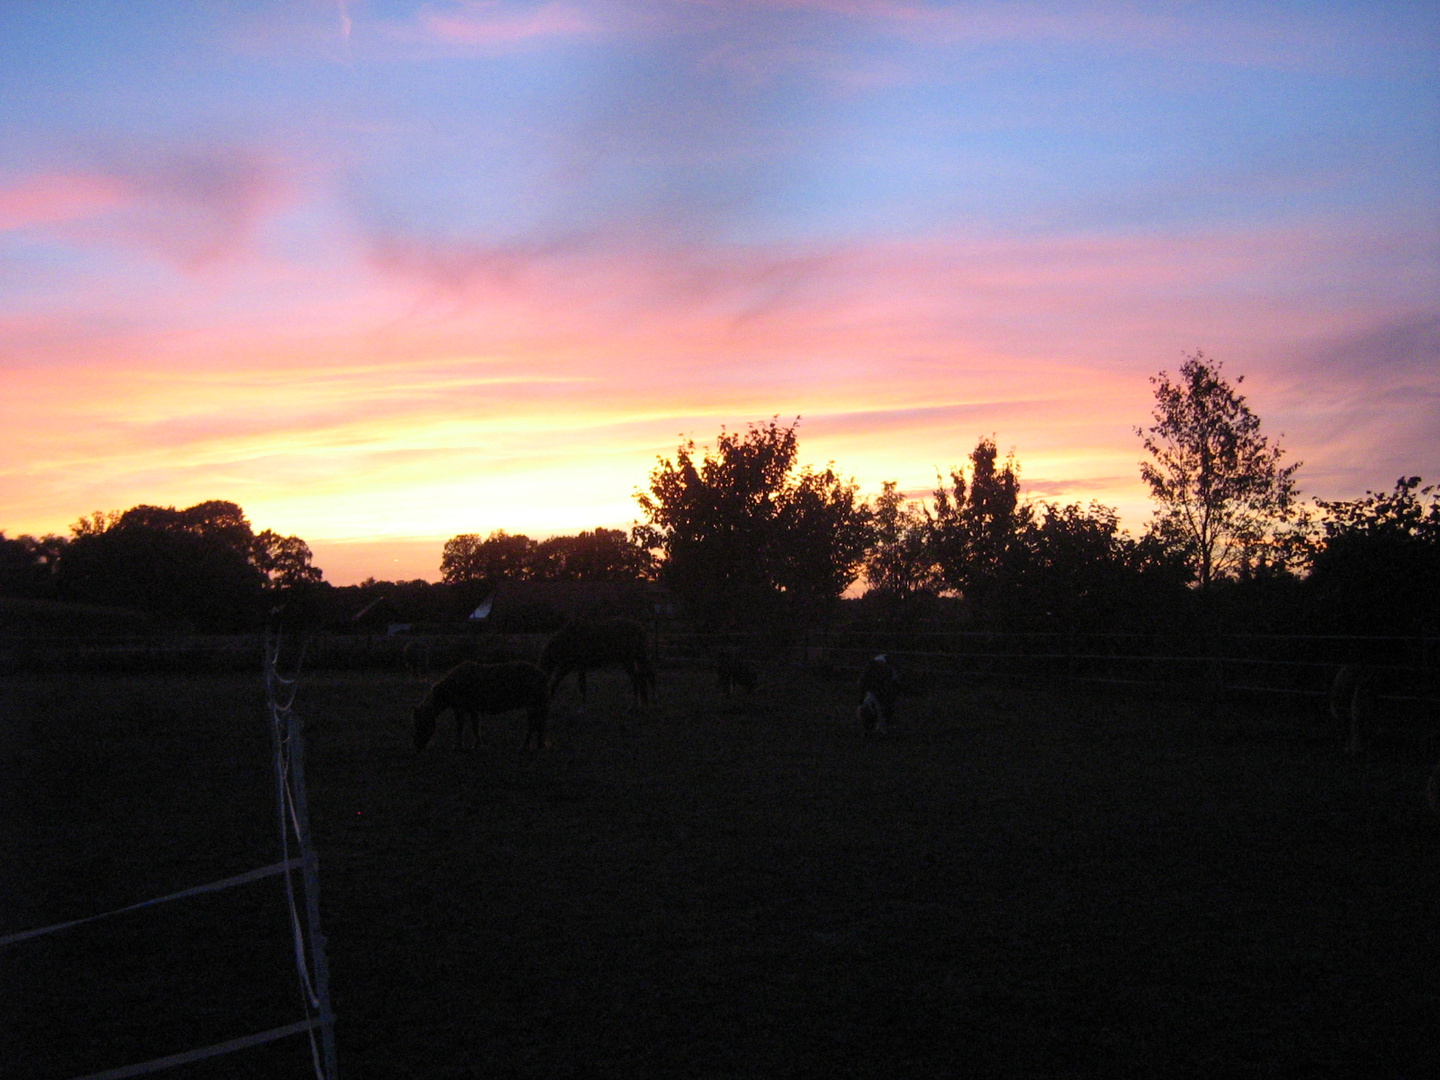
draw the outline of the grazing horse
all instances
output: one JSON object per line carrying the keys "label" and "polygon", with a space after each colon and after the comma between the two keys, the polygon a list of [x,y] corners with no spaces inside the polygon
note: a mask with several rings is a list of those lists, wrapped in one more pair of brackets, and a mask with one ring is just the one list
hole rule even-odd
{"label": "grazing horse", "polygon": [[453,710],[456,720],[456,749],[462,749],[464,731],[468,724],[478,747],[480,736],[480,714],[493,715],[523,708],[527,710],[527,728],[522,750],[528,749],[533,741],[538,750],[545,746],[548,709],[548,678],[535,664],[519,661],[485,665],[468,660],[453,668],[430,689],[422,703],[413,710],[414,742],[417,752],[426,746],[434,734],[438,717],[448,709]]}
{"label": "grazing horse", "polygon": [[640,622],[624,618],[612,618],[594,621],[574,621],[561,628],[544,647],[539,664],[549,674],[551,694],[568,674],[575,671],[582,703],[586,700],[586,674],[588,670],[618,667],[624,670],[629,678],[636,706],[647,703],[654,684],[654,669],[648,657],[646,630]]}
{"label": "grazing horse", "polygon": [[898,675],[884,653],[869,660],[857,684],[863,698],[856,711],[856,717],[861,721],[863,733],[885,735],[888,731],[888,725],[893,719],[894,704],[903,691]]}
{"label": "grazing horse", "polygon": [[737,686],[748,692],[753,692],[758,684],[758,674],[753,664],[742,659],[736,650],[727,648],[718,650],[716,656],[717,687],[726,695],[730,695]]}

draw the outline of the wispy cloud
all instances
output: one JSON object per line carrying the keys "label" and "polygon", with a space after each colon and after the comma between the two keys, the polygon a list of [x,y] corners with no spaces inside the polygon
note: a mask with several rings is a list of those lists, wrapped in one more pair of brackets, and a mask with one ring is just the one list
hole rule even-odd
{"label": "wispy cloud", "polygon": [[128,184],[116,177],[78,173],[46,173],[27,177],[0,188],[0,231],[21,229],[39,225],[51,225],[83,219],[115,209],[132,198]]}
{"label": "wispy cloud", "polygon": [[422,33],[451,44],[489,48],[504,48],[535,39],[590,34],[598,28],[592,16],[577,6],[556,2],[524,7],[491,0],[463,0],[444,7],[425,7],[416,22]]}
{"label": "wispy cloud", "polygon": [[192,273],[236,258],[251,246],[265,218],[285,203],[287,193],[277,164],[270,155],[242,149],[226,148],[175,153],[122,154],[91,170],[34,174],[0,189],[0,230],[48,227],[54,236],[70,243],[112,245],[148,250]]}
{"label": "wispy cloud", "polygon": [[132,209],[118,224],[118,236],[146,246],[189,271],[201,270],[237,257],[253,242],[264,218],[283,203],[286,190],[275,162],[269,155],[243,149],[222,149],[190,152],[124,163],[117,171],[129,184],[133,197]]}
{"label": "wispy cloud", "polygon": [[1440,360],[1433,98],[1437,25],[1434,4],[1268,6],[1237,0],[1211,6],[913,0],[316,0],[303,4],[183,7],[145,19],[119,5],[103,37],[86,20],[16,8],[0,46],[10,136],[0,154],[0,527],[43,532],[93,508],[235,496],[265,523],[310,537],[578,527],[629,520],[632,489],[683,431],[699,439],[767,415],[800,416],[804,459],[835,462],[870,490],[887,478],[920,493],[987,434],[1018,453],[1031,492],[1145,509],[1132,426],[1149,415],[1149,375],[1200,347],[1243,374],[1253,404],[1305,465],[1306,490],[1343,497],[1406,472],[1435,473]]}

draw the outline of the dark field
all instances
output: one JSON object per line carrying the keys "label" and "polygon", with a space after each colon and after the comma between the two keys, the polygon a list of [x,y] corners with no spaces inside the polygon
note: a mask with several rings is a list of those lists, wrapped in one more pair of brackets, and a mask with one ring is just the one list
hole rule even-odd
{"label": "dark field", "polygon": [[[398,674],[307,674],[295,708],[308,722],[310,791],[342,1077],[1214,1076],[1223,1073],[1422,1078],[1440,1073],[1436,914],[1440,906],[1440,824],[1421,807],[1421,788],[1437,747],[1426,732],[1399,732],[1353,761],[1316,717],[1238,705],[1210,720],[1185,702],[1041,688],[953,687],[903,704],[900,728],[883,743],[860,739],[850,679],[768,675],[761,694],[720,699],[705,672],[660,670],[658,704],[633,716],[618,678],[595,676],[584,715],[570,686],[556,699],[550,751],[521,759],[522,716],[489,722],[483,749],[456,754],[448,719],[423,755],[412,752],[406,721],[425,684]],[[15,676],[0,684],[3,839],[0,934],[81,917],[276,861],[268,737],[258,670],[254,676]],[[63,1078],[198,1047],[301,1019],[278,878],[0,949],[0,1077]],[[304,1037],[161,1074],[179,1077],[308,1075]]]}

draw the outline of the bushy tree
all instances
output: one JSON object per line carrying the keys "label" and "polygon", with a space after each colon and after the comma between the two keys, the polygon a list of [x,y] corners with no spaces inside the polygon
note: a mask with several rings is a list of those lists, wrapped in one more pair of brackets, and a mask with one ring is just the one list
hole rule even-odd
{"label": "bushy tree", "polygon": [[55,590],[55,580],[60,558],[68,542],[65,537],[50,534],[40,537],[25,534],[9,539],[0,529],[0,596],[39,598],[51,598]]}
{"label": "bushy tree", "polygon": [[1006,614],[1009,622],[1070,630],[1111,629],[1165,621],[1176,613],[1184,597],[1188,571],[1171,553],[1148,536],[1137,540],[1119,526],[1118,511],[1093,501],[1087,505],[1041,503],[1023,530],[1021,540],[1024,556]]}
{"label": "bushy tree", "polygon": [[654,568],[651,553],[621,530],[599,528],[572,535],[555,536],[538,542],[525,535],[496,530],[483,539],[477,534],[462,534],[447,540],[442,553],[441,569],[443,581],[451,584],[470,581],[497,582],[504,579],[530,581],[632,581],[647,578]]}
{"label": "bushy tree", "polygon": [[205,631],[234,631],[253,625],[260,615],[264,575],[250,560],[250,544],[233,545],[222,529],[209,532],[185,519],[184,511],[143,505],[127,512],[98,532],[93,527],[94,517],[73,536],[62,560],[58,576],[61,595],[66,599],[144,610],[176,619]]}
{"label": "bushy tree", "polygon": [[1320,618],[1336,631],[1367,634],[1433,634],[1440,631],[1440,491],[1434,486],[1422,488],[1420,476],[1400,477],[1391,493],[1368,492],[1359,500],[1316,501],[1323,512],[1321,537],[1314,552],[1307,587],[1316,601]]}
{"label": "bushy tree", "polygon": [[491,582],[505,578],[516,580],[532,580],[534,573],[536,542],[522,534],[511,535],[503,530],[495,530],[483,539],[477,534],[460,534],[447,541],[442,550],[441,568],[442,580],[447,583],[485,580]]}
{"label": "bushy tree", "polygon": [[1181,551],[1202,590],[1217,578],[1283,558],[1288,548],[1282,541],[1283,526],[1293,516],[1296,493],[1294,474],[1301,463],[1280,466],[1283,450],[1260,433],[1260,420],[1223,376],[1222,365],[1199,352],[1186,358],[1176,382],[1164,371],[1151,379],[1155,396],[1154,425],[1136,431],[1153,460],[1141,463],[1141,474],[1159,505],[1152,527],[1160,541]]}
{"label": "bushy tree", "polygon": [[307,543],[297,536],[283,536],[267,528],[254,536],[251,545],[251,561],[266,577],[268,585],[275,589],[295,589],[315,585],[323,580],[323,571],[312,564],[313,554]]}
{"label": "bushy tree", "polygon": [[817,615],[825,606],[839,597],[858,577],[871,538],[869,509],[858,497],[858,487],[853,481],[841,479],[830,466],[820,472],[807,465],[786,486],[776,514],[771,571],[776,586],[791,608],[807,620]]}
{"label": "bushy tree", "polygon": [[722,430],[713,448],[699,448],[692,439],[681,444],[674,459],[662,458],[651,474],[649,490],[635,494],[646,521],[634,530],[639,543],[660,555],[660,576],[686,601],[694,617],[714,625],[734,624],[780,610],[800,619],[811,617],[835,599],[858,575],[869,536],[869,509],[857,499],[857,485],[838,477],[833,468],[797,470],[797,421],[785,427],[773,420],[749,426],[744,433]]}
{"label": "bushy tree", "polygon": [[1026,556],[1024,577],[1034,598],[1064,626],[1078,626],[1087,608],[1102,605],[1120,588],[1122,578],[1130,568],[1134,541],[1120,529],[1117,510],[1092,502],[1088,506],[1043,504],[1040,515],[1033,517],[1022,538]]}
{"label": "bushy tree", "polygon": [[1019,468],[1011,453],[1000,466],[994,438],[981,438],[970,456],[971,466],[968,480],[962,468],[951,469],[949,488],[942,480],[934,495],[930,526],[932,548],[943,585],[963,594],[981,608],[995,603],[995,597],[1016,579],[1024,560],[1023,534],[1034,512],[1020,500]]}
{"label": "bushy tree", "polygon": [[868,588],[879,597],[903,600],[931,586],[935,575],[934,561],[929,540],[929,524],[921,504],[899,491],[897,481],[885,481],[872,507],[872,543],[866,554],[863,569]]}
{"label": "bushy tree", "polygon": [[266,588],[283,589],[319,582],[322,573],[311,565],[309,546],[297,537],[283,537],[268,529],[257,538],[241,507],[230,501],[210,500],[182,510],[143,504],[121,513],[95,513],[75,523],[58,568],[57,586],[65,598],[107,605],[138,608],[186,622],[201,630],[232,631],[254,626],[267,606],[261,595]]}
{"label": "bushy tree", "polygon": [[576,534],[551,537],[539,543],[534,554],[534,573],[537,580],[568,581],[631,581],[647,579],[653,572],[653,559],[649,552],[622,530],[597,528]]}

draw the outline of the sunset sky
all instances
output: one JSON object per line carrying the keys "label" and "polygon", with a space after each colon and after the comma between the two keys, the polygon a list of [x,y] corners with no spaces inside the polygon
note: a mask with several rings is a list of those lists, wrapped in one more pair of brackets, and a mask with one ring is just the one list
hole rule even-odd
{"label": "sunset sky", "polygon": [[444,538],[499,528],[536,536],[630,523],[655,456],[767,417],[799,417],[802,460],[835,464],[873,494],[885,479],[922,492],[987,434],[1015,452],[1030,496],[1115,504],[1133,530],[1148,516],[1134,427],[1149,421],[1152,376],[1200,348],[1238,375],[1268,434],[1282,436],[1305,494],[1349,498],[1410,473],[1440,479],[1440,5],[1412,3],[927,3],[920,0],[686,0],[188,3],[18,2],[0,5],[0,523],[6,534],[60,532],[89,511],[232,499],[261,527],[306,538],[329,579],[436,577]]}

